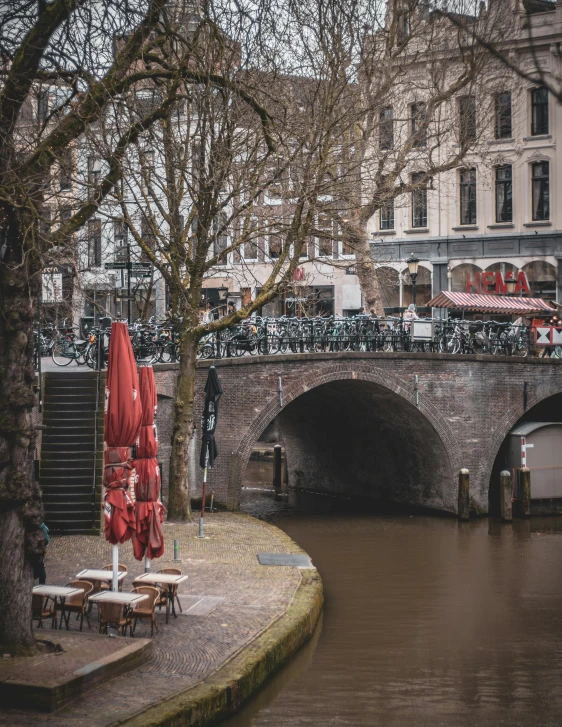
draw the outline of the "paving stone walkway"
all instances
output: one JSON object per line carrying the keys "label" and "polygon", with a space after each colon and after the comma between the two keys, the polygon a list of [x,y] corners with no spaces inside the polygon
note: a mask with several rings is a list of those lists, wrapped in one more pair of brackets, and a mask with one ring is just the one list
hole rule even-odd
{"label": "paving stone walkway", "polygon": [[[104,727],[116,724],[192,686],[212,674],[266,629],[286,611],[300,582],[300,571],[294,567],[259,565],[257,557],[258,552],[281,553],[300,553],[300,548],[278,529],[248,516],[229,513],[217,513],[206,517],[205,533],[208,537],[203,540],[197,538],[197,524],[165,524],[166,555],[153,563],[153,571],[166,567],[178,567],[190,577],[179,588],[183,611],[166,626],[164,610],[157,614],[158,633],[154,635],[153,656],[138,669],[113,679],[52,714],[33,713],[21,710],[0,711],[0,724],[24,727],[30,725]],[[82,568],[98,567],[111,562],[111,547],[102,537],[90,536],[52,537],[46,560],[47,582],[64,586]],[[129,571],[122,590],[130,590],[133,578],[144,571],[144,565],[133,558],[131,543],[120,546],[120,562],[127,565]],[[146,637],[150,635],[148,622],[139,622],[135,636]],[[173,563],[173,539],[179,539],[181,564]],[[97,629],[97,617],[94,610],[91,630]],[[79,623],[71,619],[71,629],[78,629]]]}

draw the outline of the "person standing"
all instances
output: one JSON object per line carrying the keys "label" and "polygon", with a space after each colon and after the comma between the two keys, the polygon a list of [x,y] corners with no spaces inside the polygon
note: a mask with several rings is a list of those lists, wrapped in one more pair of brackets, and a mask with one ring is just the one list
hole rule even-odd
{"label": "person standing", "polygon": [[[46,572],[44,560],[43,556],[36,564],[34,567],[34,571],[33,576],[34,580],[39,578],[39,584],[43,586],[46,582]],[[44,538],[46,547],[49,545],[50,541],[49,529],[43,521],[40,525]]]}

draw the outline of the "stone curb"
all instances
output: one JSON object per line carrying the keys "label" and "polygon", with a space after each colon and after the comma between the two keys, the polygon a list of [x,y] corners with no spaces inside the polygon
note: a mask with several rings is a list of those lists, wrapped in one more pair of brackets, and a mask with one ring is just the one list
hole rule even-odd
{"label": "stone curb", "polygon": [[129,727],[202,727],[232,715],[292,656],[310,639],[318,622],[323,607],[323,589],[321,577],[315,569],[300,570],[301,579],[288,610],[228,662],[205,680],[159,704],[148,708],[130,718],[112,723],[111,727],[125,725]]}

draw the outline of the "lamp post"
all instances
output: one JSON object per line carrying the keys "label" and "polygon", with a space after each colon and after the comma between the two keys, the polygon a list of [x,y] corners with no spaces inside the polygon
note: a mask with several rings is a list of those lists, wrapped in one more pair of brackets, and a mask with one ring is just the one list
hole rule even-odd
{"label": "lamp post", "polygon": [[412,281],[413,289],[413,303],[416,307],[416,281],[418,273],[419,260],[412,251],[407,261],[408,268],[410,276]]}
{"label": "lamp post", "polygon": [[506,293],[509,297],[515,295],[515,289],[517,284],[517,280],[513,277],[513,273],[511,278],[505,278]]}

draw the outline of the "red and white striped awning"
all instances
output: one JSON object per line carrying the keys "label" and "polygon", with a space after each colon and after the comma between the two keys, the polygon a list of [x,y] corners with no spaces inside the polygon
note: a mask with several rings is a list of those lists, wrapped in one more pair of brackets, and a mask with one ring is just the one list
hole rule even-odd
{"label": "red and white striped awning", "polygon": [[446,291],[442,291],[426,305],[431,307],[463,310],[469,312],[506,314],[518,314],[522,315],[542,313],[552,315],[557,311],[541,298],[531,298],[513,297],[467,293],[458,293]]}

